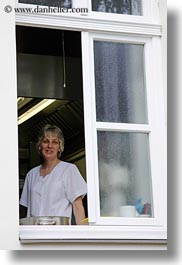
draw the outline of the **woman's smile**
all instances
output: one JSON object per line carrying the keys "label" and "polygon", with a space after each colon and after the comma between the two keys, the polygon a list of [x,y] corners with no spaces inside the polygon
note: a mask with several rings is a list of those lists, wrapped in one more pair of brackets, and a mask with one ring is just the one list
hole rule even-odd
{"label": "woman's smile", "polygon": [[60,153],[60,147],[59,140],[56,136],[55,134],[49,133],[51,134],[47,134],[43,139],[40,146],[43,157],[45,157],[50,156],[50,155],[54,157],[55,156],[56,158],[59,151]]}

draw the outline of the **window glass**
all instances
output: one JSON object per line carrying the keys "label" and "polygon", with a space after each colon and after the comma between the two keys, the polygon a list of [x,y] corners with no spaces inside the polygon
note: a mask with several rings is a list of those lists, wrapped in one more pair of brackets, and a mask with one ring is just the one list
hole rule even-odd
{"label": "window glass", "polygon": [[[151,206],[152,200],[151,184],[150,163],[149,150],[148,135],[141,133],[108,132],[98,131],[98,153],[99,175],[100,206],[100,213],[102,217],[112,216],[116,217],[120,216],[125,217],[150,217],[153,215]],[[127,209],[129,205],[131,209]]]}
{"label": "window glass", "polygon": [[122,14],[135,15],[142,15],[141,9],[142,3],[141,5],[141,0],[92,0],[92,10],[94,11],[112,13]]}
{"label": "window glass", "polygon": [[135,123],[147,123],[146,94],[145,89],[144,66],[144,46],[139,44],[131,44],[108,42],[94,41],[94,55],[95,77],[96,101],[96,117],[97,121],[108,122]]}
{"label": "window glass", "polygon": [[58,7],[58,6],[60,7],[71,8],[72,2],[72,0],[53,0],[55,1],[49,0],[19,0],[19,3],[31,4],[36,5],[51,6]]}

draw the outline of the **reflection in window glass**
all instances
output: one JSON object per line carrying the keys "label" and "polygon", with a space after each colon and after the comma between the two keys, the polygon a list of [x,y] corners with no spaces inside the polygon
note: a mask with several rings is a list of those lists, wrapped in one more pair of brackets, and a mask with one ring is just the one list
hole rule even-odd
{"label": "reflection in window glass", "polygon": [[[114,217],[121,216],[120,209],[124,206],[132,205],[135,209],[136,216],[152,217],[151,203],[152,205],[151,184],[150,163],[149,150],[148,135],[140,133],[128,133],[108,132],[98,131],[98,146],[99,180],[100,202],[100,213],[102,217],[112,216]],[[129,212],[127,216],[131,216]]]}
{"label": "reflection in window glass", "polygon": [[146,94],[145,89],[144,66],[144,46],[139,44],[131,44],[108,42],[94,41],[94,56],[95,78],[96,102],[96,115],[97,121],[108,122],[137,123],[147,123]]}
{"label": "reflection in window glass", "polygon": [[19,3],[31,4],[36,5],[50,6],[57,7],[71,8],[72,2],[72,0],[53,0],[55,1],[49,0],[19,0]]}
{"label": "reflection in window glass", "polygon": [[122,14],[135,15],[141,15],[141,0],[92,0],[92,10],[94,11],[112,13]]}

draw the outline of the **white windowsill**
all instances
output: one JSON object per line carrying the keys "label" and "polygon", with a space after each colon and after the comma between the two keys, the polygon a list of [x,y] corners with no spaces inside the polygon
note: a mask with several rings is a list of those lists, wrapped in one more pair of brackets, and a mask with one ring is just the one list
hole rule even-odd
{"label": "white windowsill", "polygon": [[101,241],[109,242],[139,242],[158,243],[166,245],[167,241],[167,233],[165,227],[138,227],[134,226],[130,227],[126,226],[26,226],[19,226],[19,235],[21,243],[40,242],[79,242],[83,241],[90,242],[103,242]]}

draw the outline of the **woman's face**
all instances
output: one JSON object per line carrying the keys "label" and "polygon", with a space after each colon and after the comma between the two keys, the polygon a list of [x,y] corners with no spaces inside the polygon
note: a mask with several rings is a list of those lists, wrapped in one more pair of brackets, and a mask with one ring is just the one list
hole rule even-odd
{"label": "woman's face", "polygon": [[60,148],[60,142],[56,134],[49,132],[51,133],[46,133],[46,134],[42,141],[41,140],[40,148],[42,155],[45,160],[50,160],[57,158],[57,153],[61,151]]}

